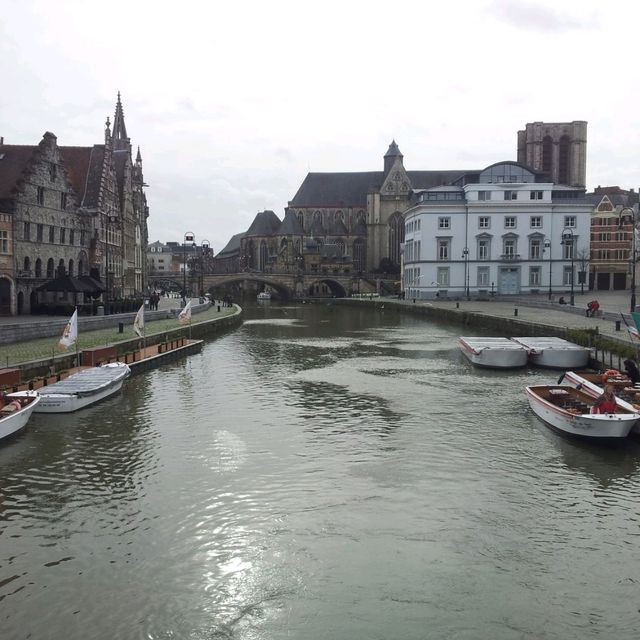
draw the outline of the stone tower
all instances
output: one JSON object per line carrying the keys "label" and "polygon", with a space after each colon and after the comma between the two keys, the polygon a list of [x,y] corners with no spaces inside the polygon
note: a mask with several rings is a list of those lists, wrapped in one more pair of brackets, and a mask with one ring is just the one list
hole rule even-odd
{"label": "stone tower", "polygon": [[547,173],[551,182],[571,186],[585,187],[586,183],[586,165],[587,121],[574,121],[569,123],[550,123],[536,122],[526,124],[526,128],[518,132],[517,158],[518,162],[538,171],[542,171]]}

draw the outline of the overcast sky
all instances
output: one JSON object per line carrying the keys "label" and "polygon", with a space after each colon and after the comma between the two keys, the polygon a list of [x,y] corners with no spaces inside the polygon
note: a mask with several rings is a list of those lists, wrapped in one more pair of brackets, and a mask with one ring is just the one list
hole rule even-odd
{"label": "overcast sky", "polygon": [[608,185],[637,188],[640,183],[638,116],[638,56],[639,4],[621,0],[552,0],[362,1],[211,1],[115,0],[0,0],[0,134],[7,144],[37,145],[46,130],[57,135],[59,145],[90,145],[103,142],[104,120],[113,118],[117,92],[121,91],[128,136],[141,149],[150,213],[150,241],[181,241],[186,231],[194,232],[198,243],[207,238],[217,254],[233,234],[246,230],[258,211],[271,208],[281,218],[308,171],[380,171],[388,145],[395,137],[409,170],[482,168],[500,160],[516,160],[517,133],[527,122],[588,120],[587,186]]}

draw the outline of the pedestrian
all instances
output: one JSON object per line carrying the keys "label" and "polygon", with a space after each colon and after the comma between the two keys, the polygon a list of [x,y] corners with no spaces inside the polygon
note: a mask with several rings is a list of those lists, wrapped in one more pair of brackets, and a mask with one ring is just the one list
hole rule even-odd
{"label": "pedestrian", "polygon": [[625,373],[631,382],[635,385],[640,383],[640,372],[635,362],[629,358],[624,361],[624,369]]}

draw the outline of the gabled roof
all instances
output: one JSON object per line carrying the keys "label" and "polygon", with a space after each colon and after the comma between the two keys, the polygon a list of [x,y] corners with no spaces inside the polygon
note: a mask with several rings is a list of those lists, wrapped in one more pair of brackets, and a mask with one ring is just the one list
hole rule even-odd
{"label": "gabled roof", "polygon": [[218,257],[223,257],[227,254],[230,254],[239,251],[240,247],[240,240],[244,237],[245,233],[238,233],[233,236],[228,242],[226,246],[215,256]]}
{"label": "gabled roof", "polygon": [[293,211],[287,211],[281,224],[277,231],[277,235],[303,235],[304,231],[296,215]]}
{"label": "gabled roof", "polygon": [[269,236],[274,234],[280,226],[281,222],[274,212],[270,210],[266,210],[257,214],[249,229],[245,232],[245,236]]}
{"label": "gabled roof", "polygon": [[18,182],[29,165],[35,151],[38,148],[34,146],[18,145],[8,145],[0,144],[0,198],[10,198]]}
{"label": "gabled roof", "polygon": [[[365,208],[367,204],[367,194],[380,189],[385,177],[384,172],[380,171],[368,172],[336,173],[309,173],[306,177],[293,199],[288,204],[292,207],[360,207]],[[458,170],[449,170],[443,171],[436,170],[432,171],[406,171],[413,189],[427,188],[451,183],[466,172]]]}
{"label": "gabled roof", "polygon": [[77,195],[80,203],[82,202],[86,186],[88,169],[90,164],[90,160],[92,147],[77,147],[65,146],[59,148],[60,154],[68,176],[73,188]]}

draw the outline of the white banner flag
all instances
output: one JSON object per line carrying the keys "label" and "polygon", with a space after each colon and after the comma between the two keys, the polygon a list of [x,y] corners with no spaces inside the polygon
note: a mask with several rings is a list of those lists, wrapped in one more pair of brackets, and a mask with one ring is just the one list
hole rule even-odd
{"label": "white banner flag", "polygon": [[59,347],[62,349],[66,349],[77,341],[78,335],[78,328],[77,309],[76,309],[67,324],[59,341]]}
{"label": "white banner flag", "polygon": [[182,311],[179,313],[178,320],[180,324],[185,324],[191,322],[191,300],[189,300]]}
{"label": "white banner flag", "polygon": [[138,311],[134,320],[133,327],[138,336],[143,337],[145,324],[144,315],[145,308],[145,304],[143,303]]}

